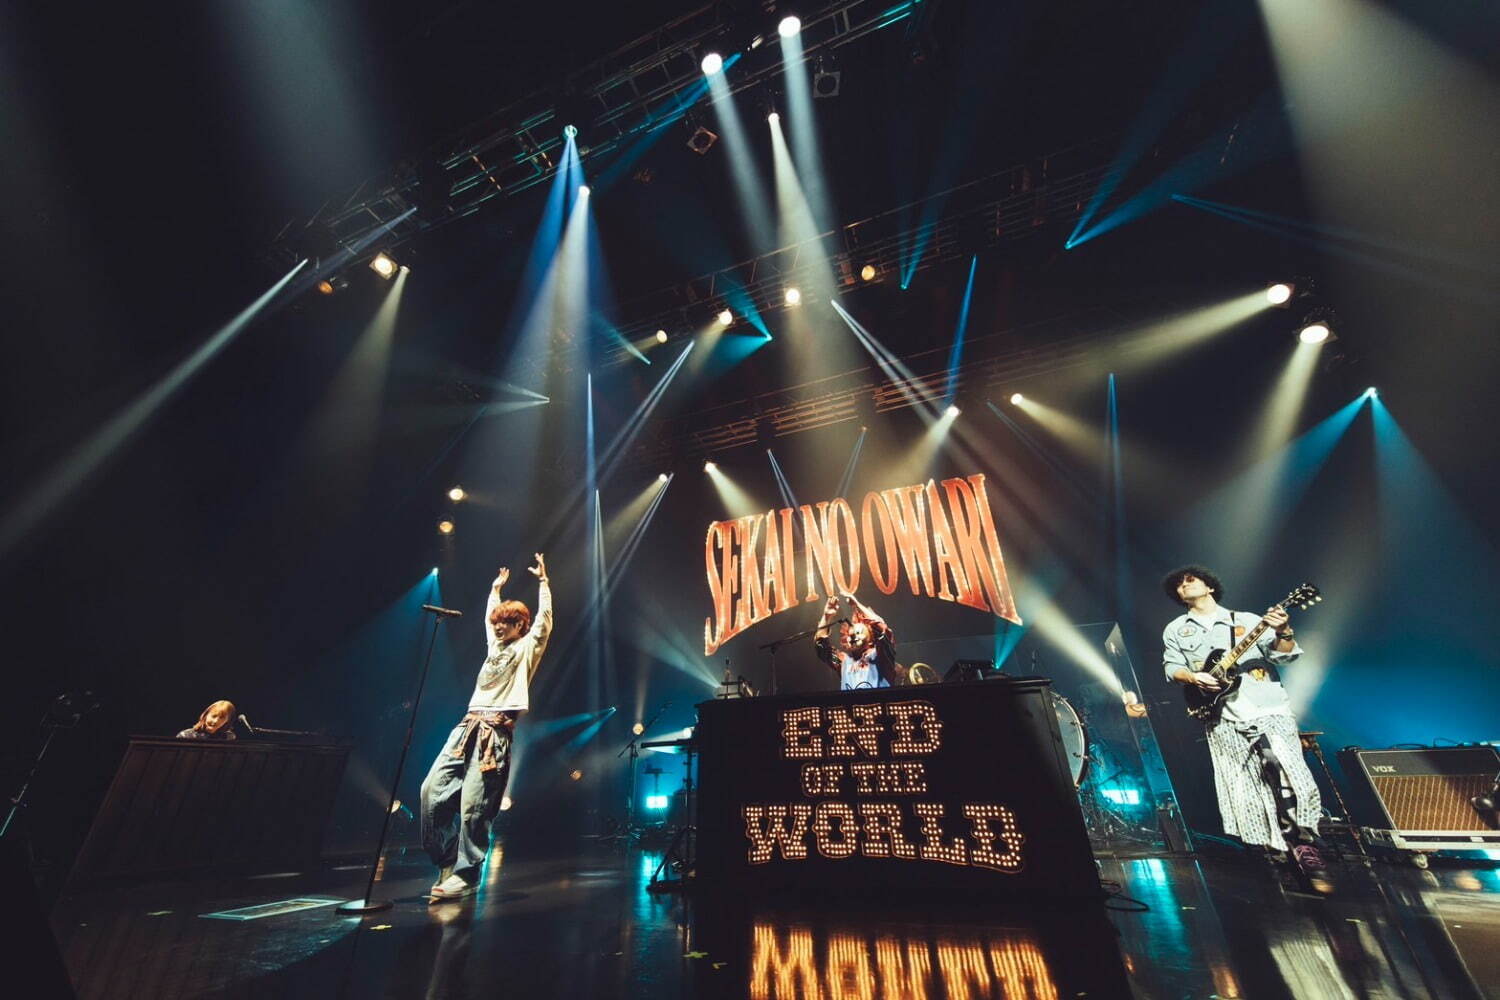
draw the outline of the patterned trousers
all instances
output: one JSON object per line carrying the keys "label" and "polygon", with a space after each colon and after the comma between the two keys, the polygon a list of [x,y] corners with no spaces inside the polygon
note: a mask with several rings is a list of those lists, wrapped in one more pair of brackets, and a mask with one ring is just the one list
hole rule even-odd
{"label": "patterned trousers", "polygon": [[1303,756],[1297,722],[1291,715],[1273,715],[1238,724],[1220,718],[1207,731],[1220,813],[1225,833],[1242,841],[1280,851],[1297,842],[1310,840],[1316,833],[1321,815],[1321,801],[1317,786]]}

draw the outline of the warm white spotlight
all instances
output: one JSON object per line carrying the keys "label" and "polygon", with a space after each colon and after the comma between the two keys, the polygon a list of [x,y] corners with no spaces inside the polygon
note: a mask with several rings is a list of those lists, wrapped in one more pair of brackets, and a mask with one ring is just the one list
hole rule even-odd
{"label": "warm white spotlight", "polygon": [[717,320],[721,326],[727,327],[733,323],[733,314],[729,309],[725,308],[717,314]]}
{"label": "warm white spotlight", "polygon": [[958,406],[949,404],[945,412],[948,417],[955,417],[959,415],[961,411]]}
{"label": "warm white spotlight", "polygon": [[321,294],[328,295],[332,295],[337,290],[331,281],[325,279],[318,282],[316,288]]}
{"label": "warm white spotlight", "polygon": [[454,502],[461,502],[466,499],[467,495],[466,491],[461,486],[456,486],[449,490],[447,496]]}
{"label": "warm white spotlight", "polygon": [[702,71],[705,76],[712,76],[720,72],[723,67],[723,60],[721,55],[716,52],[709,52],[702,58],[700,66]]}
{"label": "warm white spotlight", "polygon": [[704,465],[704,472],[711,473],[717,471],[717,466],[715,462],[711,461],[706,461]]}
{"label": "warm white spotlight", "polygon": [[638,722],[633,725],[632,730],[635,735],[642,735],[645,730],[644,723]]}
{"label": "warm white spotlight", "polygon": [[513,806],[513,801],[509,795],[503,795],[499,807],[499,811],[508,811]]}
{"label": "warm white spotlight", "polygon": [[660,473],[658,476],[658,481],[663,483],[667,482],[669,478],[666,473]]}
{"label": "warm white spotlight", "polygon": [[1025,398],[1021,393],[1018,392],[1013,394],[1008,398],[1012,405],[1019,405],[1023,402]]}
{"label": "warm white spotlight", "polygon": [[573,769],[568,776],[575,782],[581,780],[583,773],[580,769]]}
{"label": "warm white spotlight", "polygon": [[795,306],[799,304],[801,300],[800,292],[796,287],[786,288],[784,296],[787,306]]}
{"label": "warm white spotlight", "polygon": [[369,266],[381,277],[388,280],[394,277],[397,272],[397,264],[387,253],[381,252],[372,259]]}
{"label": "warm white spotlight", "polygon": [[860,274],[861,278],[866,282],[873,281],[876,277],[878,273],[876,267],[872,264],[867,264],[862,267]]}
{"label": "warm white spotlight", "polygon": [[767,120],[769,124],[775,124],[779,123],[779,113],[775,111],[771,111],[767,116]]}
{"label": "warm white spotlight", "polygon": [[661,344],[665,344],[668,340],[668,333],[663,329],[657,329],[655,336],[656,341]]}
{"label": "warm white spotlight", "polygon": [[1277,283],[1268,287],[1266,292],[1267,300],[1273,305],[1283,305],[1290,301],[1294,290],[1291,285],[1284,283]]}
{"label": "warm white spotlight", "polygon": [[1322,343],[1328,339],[1330,335],[1329,327],[1320,321],[1303,326],[1299,334],[1299,339],[1305,344],[1317,344]]}
{"label": "warm white spotlight", "polygon": [[801,26],[800,18],[790,15],[783,18],[778,25],[778,32],[781,37],[788,38],[796,36],[800,32]]}
{"label": "warm white spotlight", "polygon": [[438,523],[437,527],[440,533],[444,535],[450,535],[454,532],[455,528],[454,522],[450,520],[444,519]]}
{"label": "warm white spotlight", "polygon": [[578,189],[578,195],[582,198],[588,197],[592,190],[586,185],[580,185]]}

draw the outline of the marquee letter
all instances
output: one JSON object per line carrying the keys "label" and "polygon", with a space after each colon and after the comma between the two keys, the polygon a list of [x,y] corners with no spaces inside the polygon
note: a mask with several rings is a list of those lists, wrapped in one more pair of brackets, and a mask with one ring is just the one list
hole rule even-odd
{"label": "marquee letter", "polygon": [[920,594],[918,583],[920,577],[922,587],[928,594],[932,594],[932,575],[922,487],[918,485],[882,491],[880,495],[891,521],[913,595]]}
{"label": "marquee letter", "polygon": [[957,547],[934,482],[930,479],[925,486],[933,532],[934,546],[937,562],[937,579],[939,590],[936,596],[947,601],[954,601],[954,591],[948,588],[948,575],[952,575],[954,582],[954,590],[962,594],[968,587],[963,567],[958,557]]}
{"label": "marquee letter", "polygon": [[819,853],[828,858],[843,859],[852,855],[857,848],[859,832],[854,810],[848,803],[825,800],[817,804],[812,824]]}
{"label": "marquee letter", "polygon": [[[803,860],[809,856],[805,841],[812,806],[804,804],[748,806],[743,807],[747,836],[751,843],[748,859],[751,864],[762,864],[771,860],[774,846],[780,844],[783,860]],[[789,810],[793,825],[788,830],[787,823]]]}
{"label": "marquee letter", "polygon": [[[709,527],[705,543],[706,572],[714,607],[714,619],[705,622],[705,655],[710,655],[738,630],[733,628],[732,608],[733,596],[738,574],[732,544],[733,522],[712,522]],[[715,560],[715,543],[724,552],[722,564]]]}
{"label": "marquee letter", "polygon": [[[864,545],[872,582],[881,593],[888,595],[893,593],[899,581],[899,570],[896,540],[889,513],[877,492],[872,491],[867,493],[862,504],[861,516]],[[879,519],[888,574],[882,575],[874,535],[875,521]]]}
{"label": "marquee letter", "polygon": [[905,839],[902,832],[903,814],[899,804],[888,802],[861,802],[859,806],[863,828],[862,853],[868,857],[893,857],[910,860],[917,857],[916,847]]}
{"label": "marquee letter", "polygon": [[824,593],[830,595],[835,594],[837,585],[834,577],[833,564],[837,554],[837,540],[832,538],[831,545],[828,519],[828,502],[817,503],[817,520],[815,520],[812,505],[802,505],[800,509],[802,516],[807,564],[806,577],[808,602],[820,599],[816,589],[815,570],[821,577]]}
{"label": "marquee letter", "polygon": [[[1023,865],[1021,851],[1024,838],[1017,826],[1013,812],[1008,807],[991,804],[965,804],[963,808],[964,815],[970,820],[970,835],[975,843],[971,853],[971,864],[1009,872],[1019,871]],[[994,845],[998,838],[1003,848],[997,852]]]}
{"label": "marquee letter", "polygon": [[[932,754],[940,748],[943,725],[933,704],[923,701],[889,703],[886,707],[886,713],[892,718],[892,729],[896,737],[890,748],[892,754],[898,756],[915,756]],[[917,738],[917,726],[920,722],[922,733],[921,739]]]}
{"label": "marquee letter", "polygon": [[919,852],[923,860],[939,861],[966,867],[968,851],[962,838],[957,836],[944,845],[942,824],[945,808],[942,803],[920,802],[913,804],[913,809],[921,819],[921,832],[925,842]]}

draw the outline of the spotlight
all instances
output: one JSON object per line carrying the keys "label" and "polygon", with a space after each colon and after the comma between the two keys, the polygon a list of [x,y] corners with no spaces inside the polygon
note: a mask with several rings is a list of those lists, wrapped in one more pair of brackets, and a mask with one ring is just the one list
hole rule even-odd
{"label": "spotlight", "polygon": [[1313,322],[1303,327],[1298,335],[1301,342],[1308,344],[1317,344],[1322,343],[1329,339],[1331,332],[1328,326],[1322,322]]}
{"label": "spotlight", "polygon": [[876,268],[873,264],[867,264],[862,267],[860,273],[861,279],[867,282],[872,281],[876,278],[878,272]]}
{"label": "spotlight", "polygon": [[499,807],[499,811],[507,811],[512,807],[513,803],[511,797],[508,795],[503,795]]}
{"label": "spotlight", "polygon": [[717,316],[717,320],[720,325],[726,327],[730,326],[733,321],[733,314],[727,307],[718,312]]}
{"label": "spotlight", "polygon": [[778,25],[778,32],[781,37],[786,38],[794,37],[800,32],[801,26],[800,19],[794,15],[790,15],[783,18]]}
{"label": "spotlight", "polygon": [[1024,401],[1025,397],[1020,393],[1016,392],[1009,397],[1009,401],[1014,405],[1019,405]]}
{"label": "spotlight", "polygon": [[632,732],[636,735],[641,735],[644,733],[645,727],[643,723],[637,721],[632,728]]}
{"label": "spotlight", "polygon": [[705,155],[719,138],[717,134],[700,125],[693,132],[687,143],[688,148],[700,155]]}
{"label": "spotlight", "polygon": [[439,521],[437,527],[440,533],[444,535],[451,535],[455,529],[455,525],[453,521],[446,519]]}
{"label": "spotlight", "polygon": [[663,329],[657,329],[655,336],[657,343],[664,344],[668,341],[668,333]]}
{"label": "spotlight", "polygon": [[779,123],[779,113],[775,111],[771,111],[767,116],[767,120],[769,124],[774,124]]}
{"label": "spotlight", "polygon": [[322,294],[327,295],[331,295],[335,293],[336,289],[331,281],[325,279],[318,282],[316,289]]}
{"label": "spotlight", "polygon": [[800,292],[796,287],[786,288],[784,296],[787,306],[795,306],[799,304],[801,300]]}
{"label": "spotlight", "polygon": [[583,772],[578,769],[573,769],[569,775],[570,779],[576,782],[580,780],[583,776]]}
{"label": "spotlight", "polygon": [[949,404],[945,412],[948,417],[955,417],[959,415],[961,411],[958,406]]}
{"label": "spotlight", "polygon": [[704,56],[701,61],[700,68],[705,76],[712,76],[721,72],[723,65],[723,61],[722,57],[719,53],[711,51]]}
{"label": "spotlight", "polygon": [[668,481],[669,477],[665,472],[659,474],[657,478],[658,482],[664,483]]}
{"label": "spotlight", "polygon": [[704,467],[704,471],[707,473],[712,473],[718,470],[716,463],[710,460],[705,462]]}
{"label": "spotlight", "polygon": [[447,495],[452,502],[461,502],[465,500],[468,495],[464,489],[458,485],[449,490]]}
{"label": "spotlight", "polygon": [[569,139],[575,139],[578,133],[578,130],[576,126],[572,124],[566,124],[563,129],[563,135]]}
{"label": "spotlight", "polygon": [[394,259],[384,252],[379,252],[371,261],[369,265],[372,270],[383,279],[390,280],[396,275],[398,268]]}
{"label": "spotlight", "polygon": [[1278,306],[1288,303],[1292,297],[1294,290],[1292,285],[1285,283],[1277,283],[1267,287],[1266,296],[1269,303]]}
{"label": "spotlight", "polygon": [[580,185],[578,189],[578,196],[581,198],[585,198],[589,196],[592,190],[586,185]]}
{"label": "spotlight", "polygon": [[396,798],[392,803],[390,810],[390,813],[394,815],[402,809],[402,801]]}
{"label": "spotlight", "polygon": [[668,795],[648,795],[645,800],[646,809],[657,810],[662,810],[668,808]]}
{"label": "spotlight", "polygon": [[1367,398],[1378,398],[1378,391],[1376,387],[1372,386],[1366,389],[1364,395]]}

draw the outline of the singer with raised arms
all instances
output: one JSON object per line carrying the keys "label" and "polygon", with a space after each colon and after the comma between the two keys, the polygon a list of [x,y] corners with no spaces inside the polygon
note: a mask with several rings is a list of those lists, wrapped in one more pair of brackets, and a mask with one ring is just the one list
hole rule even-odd
{"label": "singer with raised arms", "polygon": [[501,567],[492,585],[486,609],[487,654],[463,719],[453,730],[421,786],[421,825],[423,846],[441,873],[429,892],[435,900],[456,899],[473,894],[489,845],[491,824],[498,810],[507,785],[514,728],[521,713],[529,709],[529,689],[552,631],[552,596],[543,554],[537,553],[530,571],[538,580],[539,590],[536,616],[522,601],[502,599],[502,589],[509,578],[509,569]]}
{"label": "singer with raised arms", "polygon": [[[894,633],[881,616],[850,593],[846,592],[841,596],[829,596],[814,636],[815,649],[819,658],[838,674],[840,690],[888,687],[901,682],[896,661]],[[840,622],[840,641],[836,649],[830,641],[830,629],[838,613],[841,600],[848,600],[851,609],[849,618]]]}

